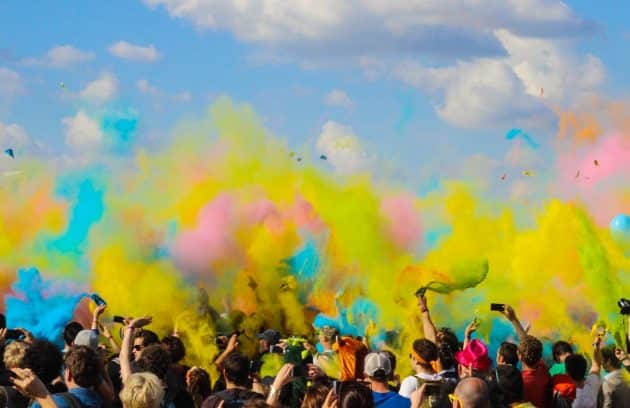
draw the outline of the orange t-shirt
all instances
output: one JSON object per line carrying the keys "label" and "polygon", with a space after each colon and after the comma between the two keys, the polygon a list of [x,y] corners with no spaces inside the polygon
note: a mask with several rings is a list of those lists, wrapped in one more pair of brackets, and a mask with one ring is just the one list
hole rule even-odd
{"label": "orange t-shirt", "polygon": [[367,347],[362,342],[351,337],[344,337],[339,340],[339,342],[333,345],[333,350],[339,354],[339,359],[341,371],[341,381],[349,381],[358,379],[363,377],[364,365],[364,360],[368,352]]}

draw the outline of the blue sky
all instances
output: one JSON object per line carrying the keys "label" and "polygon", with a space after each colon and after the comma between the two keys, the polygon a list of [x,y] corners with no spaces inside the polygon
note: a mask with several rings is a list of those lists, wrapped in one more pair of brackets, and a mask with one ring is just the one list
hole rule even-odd
{"label": "blue sky", "polygon": [[[334,122],[329,139],[350,137],[366,155],[390,162],[389,171],[413,173],[418,161],[434,161],[439,167],[440,152],[454,159],[479,154],[501,157],[510,149],[503,135],[513,127],[523,127],[544,145],[554,135],[556,123],[549,105],[580,109],[589,95],[617,98],[629,94],[630,32],[627,28],[630,6],[625,2],[515,0],[500,6],[489,0],[476,9],[466,9],[458,0],[422,9],[402,1],[349,1],[347,9],[336,2],[276,2],[269,0],[249,2],[249,8],[239,9],[230,1],[192,2],[187,0],[46,1],[36,3],[13,0],[0,2],[0,143],[30,150],[35,143],[51,155],[102,152],[103,129],[99,129],[104,116],[129,114],[138,119],[139,146],[153,139],[168,140],[170,130],[179,121],[202,116],[213,99],[222,94],[252,105],[270,130],[294,146],[308,145],[323,152],[329,149],[321,139],[326,123]],[[62,45],[72,50],[53,61],[45,55]],[[115,54],[108,49],[121,40],[133,49]],[[544,101],[538,96],[539,86],[548,89]],[[89,92],[88,87],[100,78],[101,82]]]}

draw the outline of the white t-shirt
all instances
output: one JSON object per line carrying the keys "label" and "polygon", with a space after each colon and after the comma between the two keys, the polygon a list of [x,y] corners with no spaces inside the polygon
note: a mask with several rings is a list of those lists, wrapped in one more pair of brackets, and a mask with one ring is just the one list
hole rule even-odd
{"label": "white t-shirt", "polygon": [[406,398],[410,398],[412,393],[418,389],[419,379],[425,381],[440,381],[441,377],[437,374],[428,374],[420,373],[413,376],[406,377],[401,384],[399,394],[400,395]]}
{"label": "white t-shirt", "polygon": [[572,408],[596,408],[597,404],[597,398],[599,390],[602,384],[600,377],[597,374],[591,373],[585,379],[583,387],[576,389],[576,397],[572,404]]}

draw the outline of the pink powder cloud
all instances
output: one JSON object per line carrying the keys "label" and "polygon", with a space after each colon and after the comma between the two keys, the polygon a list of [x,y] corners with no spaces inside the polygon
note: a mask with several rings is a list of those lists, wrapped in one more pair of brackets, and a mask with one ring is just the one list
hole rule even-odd
{"label": "pink powder cloud", "polygon": [[414,209],[414,197],[404,194],[384,198],[381,203],[381,212],[387,223],[387,229],[391,239],[398,246],[402,248],[409,248],[418,243],[422,235],[422,230],[419,213]]}

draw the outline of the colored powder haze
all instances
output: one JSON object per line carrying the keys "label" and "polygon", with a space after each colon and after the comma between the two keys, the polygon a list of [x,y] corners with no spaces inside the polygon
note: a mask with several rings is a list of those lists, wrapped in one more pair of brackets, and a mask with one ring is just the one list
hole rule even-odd
{"label": "colored powder haze", "polygon": [[[287,334],[311,334],[313,324],[335,324],[350,334],[360,335],[372,329],[374,342],[391,341],[391,333],[400,333],[390,346],[404,355],[409,343],[421,333],[414,291],[430,281],[441,282],[441,294],[427,292],[436,323],[462,330],[475,315],[481,320],[480,335],[497,343],[513,335],[511,328],[488,310],[491,302],[511,303],[532,327],[531,332],[546,339],[566,338],[583,348],[591,344],[590,328],[601,319],[614,331],[619,323],[616,302],[630,286],[630,254],[626,242],[628,231],[611,234],[608,224],[616,214],[630,213],[630,128],[610,121],[594,136],[580,127],[578,112],[563,122],[557,140],[533,140],[524,130],[510,133],[512,167],[491,176],[493,180],[440,178],[421,194],[366,172],[339,177],[313,152],[298,163],[291,148],[265,130],[251,110],[222,98],[211,107],[209,117],[175,130],[172,145],[155,151],[129,151],[129,141],[135,137],[137,118],[131,113],[104,120],[103,126],[114,135],[111,149],[131,158],[132,164],[104,162],[90,167],[59,170],[23,156],[25,175],[6,181],[0,193],[0,274],[10,326],[23,326],[58,341],[54,334],[74,315],[85,318],[90,301],[81,299],[82,293],[97,292],[110,303],[108,315],[152,315],[160,335],[177,328],[188,343],[189,363],[206,365],[215,351],[212,335],[242,327],[251,338],[262,327],[280,328]],[[551,161],[524,177],[521,159],[545,143],[555,152]],[[254,350],[253,340],[244,348]]]}

